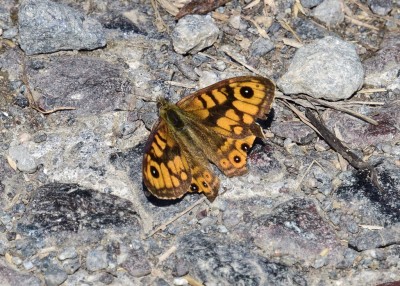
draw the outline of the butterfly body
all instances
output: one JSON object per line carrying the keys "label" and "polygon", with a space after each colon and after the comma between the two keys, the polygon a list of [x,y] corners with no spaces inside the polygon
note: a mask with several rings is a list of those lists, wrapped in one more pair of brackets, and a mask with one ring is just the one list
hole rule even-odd
{"label": "butterfly body", "polygon": [[160,199],[174,199],[182,197],[186,192],[200,192],[205,194],[210,201],[214,200],[218,193],[219,185],[219,180],[212,170],[209,162],[213,162],[226,176],[234,176],[241,175],[247,172],[246,164],[247,152],[251,147],[256,137],[263,137],[261,127],[254,121],[258,118],[264,118],[270,109],[274,95],[274,84],[266,78],[248,76],[228,79],[201,90],[181,100],[176,104],[172,104],[164,99],[160,100],[159,107],[160,121],[153,129],[146,146],[143,161],[143,179],[146,186],[151,193]]}

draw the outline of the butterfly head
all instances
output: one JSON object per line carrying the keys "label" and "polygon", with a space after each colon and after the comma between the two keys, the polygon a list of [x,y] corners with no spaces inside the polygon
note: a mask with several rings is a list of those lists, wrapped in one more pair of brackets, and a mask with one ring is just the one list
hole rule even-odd
{"label": "butterfly head", "polygon": [[179,130],[183,129],[185,125],[184,121],[182,121],[181,111],[177,105],[171,103],[166,99],[161,97],[158,101],[159,114],[161,118],[167,122],[169,126],[175,129],[175,130]]}

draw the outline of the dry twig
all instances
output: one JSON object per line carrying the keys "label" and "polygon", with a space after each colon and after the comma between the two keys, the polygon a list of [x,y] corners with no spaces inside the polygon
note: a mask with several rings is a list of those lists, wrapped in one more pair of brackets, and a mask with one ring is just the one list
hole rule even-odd
{"label": "dry twig", "polygon": [[206,200],[206,197],[203,197],[190,206],[183,211],[179,213],[166,222],[162,224],[153,230],[147,237],[148,238],[152,236],[156,233],[161,230],[164,230],[167,226],[181,217],[187,213],[191,210],[198,205],[202,203]]}
{"label": "dry twig", "polygon": [[266,76],[260,72],[260,71],[253,67],[249,65],[241,59],[238,57],[233,53],[227,49],[223,49],[222,51],[237,62],[252,72],[256,74],[262,76]]}
{"label": "dry twig", "polygon": [[356,154],[351,151],[345,146],[342,143],[323,123],[314,116],[311,110],[307,109],[305,115],[310,120],[311,124],[315,126],[318,130],[324,140],[337,152],[345,159],[355,168],[362,171],[368,171],[372,182],[379,190],[383,191],[383,190],[379,183],[377,179],[377,173],[375,169],[370,165],[366,162],[362,161]]}
{"label": "dry twig", "polygon": [[302,43],[302,41],[295,31],[292,28],[286,20],[282,19],[280,20],[278,20],[278,21],[284,29],[289,30],[287,31],[291,32],[298,42]]}

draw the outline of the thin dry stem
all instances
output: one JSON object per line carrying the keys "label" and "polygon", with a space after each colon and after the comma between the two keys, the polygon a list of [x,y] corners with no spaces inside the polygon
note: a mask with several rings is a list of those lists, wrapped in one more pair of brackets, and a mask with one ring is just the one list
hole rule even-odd
{"label": "thin dry stem", "polygon": [[208,198],[205,197],[203,197],[190,206],[183,211],[179,213],[175,216],[166,222],[162,224],[153,230],[146,238],[148,238],[152,236],[156,233],[161,230],[164,230],[167,226],[175,221],[187,213],[191,210],[198,205],[202,203]]}

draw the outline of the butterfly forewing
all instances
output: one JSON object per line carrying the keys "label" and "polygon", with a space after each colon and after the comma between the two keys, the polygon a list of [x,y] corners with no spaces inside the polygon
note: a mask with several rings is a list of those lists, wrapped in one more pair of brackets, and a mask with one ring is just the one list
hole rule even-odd
{"label": "butterfly forewing", "polygon": [[274,96],[275,85],[268,79],[260,77],[249,77],[247,76],[228,79],[201,90],[179,101],[177,105],[186,111],[188,111],[195,117],[197,122],[201,121],[203,125],[213,129],[218,133],[226,137],[237,138],[244,138],[254,134],[253,130],[257,130],[255,120],[258,118],[264,118],[271,108]]}

